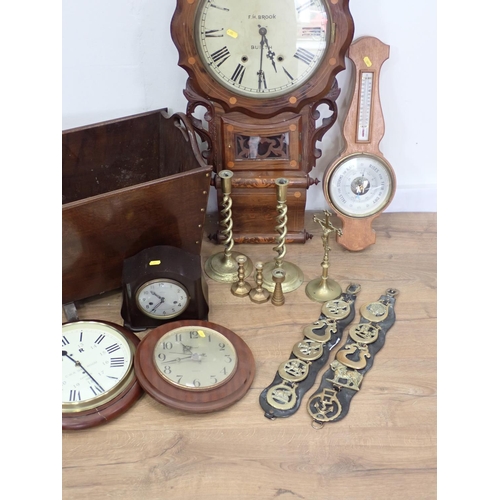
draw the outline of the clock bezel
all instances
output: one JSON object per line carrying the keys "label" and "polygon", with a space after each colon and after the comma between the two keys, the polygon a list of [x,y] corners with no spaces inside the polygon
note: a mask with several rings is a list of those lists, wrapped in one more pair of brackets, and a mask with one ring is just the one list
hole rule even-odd
{"label": "clock bezel", "polygon": [[[167,323],[152,330],[143,339],[137,348],[134,360],[134,364],[138,380],[145,392],[158,402],[165,406],[193,413],[206,413],[225,409],[240,400],[248,391],[253,381],[255,374],[255,361],[251,350],[241,337],[227,328],[209,321],[195,320],[182,320],[175,322]],[[220,385],[194,391],[174,385],[168,381],[158,372],[154,358],[155,347],[165,333],[181,327],[192,327],[196,329],[208,328],[216,331],[228,339],[235,349],[238,360],[234,374]]]}
{"label": "clock bezel", "polygon": [[354,23],[349,10],[349,0],[323,0],[330,24],[330,34],[326,49],[320,62],[306,81],[284,94],[271,97],[251,97],[232,92],[208,73],[199,52],[195,36],[195,25],[201,0],[189,0],[187,1],[178,1],[171,23],[171,35],[179,54],[178,65],[185,69],[188,74],[188,83],[201,95],[220,104],[226,112],[241,111],[254,116],[271,115],[287,111],[296,111],[305,104],[319,99],[327,94],[331,88],[337,73],[345,68],[345,57],[354,33]]}
{"label": "clock bezel", "polygon": [[63,323],[63,326],[70,323],[75,324],[103,324],[116,330],[123,336],[131,348],[132,364],[132,369],[126,377],[126,383],[121,385],[119,393],[113,398],[95,407],[76,412],[62,412],[62,430],[76,430],[85,429],[101,425],[117,418],[129,409],[143,394],[143,390],[137,379],[134,364],[135,352],[140,342],[140,338],[136,336],[133,332],[124,327],[110,321],[98,320],[78,320],[80,321]]}
{"label": "clock bezel", "polygon": [[[325,198],[330,207],[334,210],[336,214],[349,219],[366,219],[374,217],[381,214],[391,203],[396,191],[396,182],[395,173],[389,162],[384,158],[382,154],[378,154],[370,152],[354,152],[340,157],[325,170],[323,181],[323,190]],[[331,198],[330,191],[330,182],[338,169],[345,163],[353,158],[358,158],[356,157],[372,158],[384,166],[391,181],[390,192],[383,205],[373,211],[367,212],[361,215],[352,215],[348,213]]]}

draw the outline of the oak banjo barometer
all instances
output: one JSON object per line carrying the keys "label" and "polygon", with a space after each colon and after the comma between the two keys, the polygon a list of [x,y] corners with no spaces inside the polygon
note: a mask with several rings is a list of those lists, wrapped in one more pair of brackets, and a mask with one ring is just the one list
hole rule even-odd
{"label": "oak banjo barometer", "polygon": [[[171,24],[171,35],[179,53],[179,64],[189,75],[184,93],[188,101],[186,113],[207,145],[204,156],[216,173],[226,169],[232,171],[233,235],[235,243],[273,243],[275,239],[275,178],[289,178],[287,242],[304,242],[310,237],[305,230],[304,216],[307,190],[310,185],[320,183],[308,175],[322,153],[316,144],[337,119],[336,100],[340,92],[335,76],[345,68],[345,55],[352,40],[354,28],[348,0],[254,0],[248,3],[237,0],[178,0]],[[320,105],[326,105],[330,116],[321,120]],[[219,203],[222,199],[221,187],[215,179]],[[195,116],[199,107],[204,111],[203,120]]]}
{"label": "oak banjo barometer", "polygon": [[379,144],[384,135],[385,129],[379,94],[379,73],[382,65],[389,57],[389,46],[374,37],[362,37],[354,42],[349,49],[348,56],[354,64],[355,84],[353,96],[343,128],[345,147],[338,159],[326,169],[323,181],[324,194],[328,203],[342,221],[343,225],[341,234],[337,234],[337,242],[349,250],[356,251],[362,250],[375,242],[376,236],[372,226],[372,221],[385,210],[393,199],[396,187],[396,179],[393,169],[379,149]]}

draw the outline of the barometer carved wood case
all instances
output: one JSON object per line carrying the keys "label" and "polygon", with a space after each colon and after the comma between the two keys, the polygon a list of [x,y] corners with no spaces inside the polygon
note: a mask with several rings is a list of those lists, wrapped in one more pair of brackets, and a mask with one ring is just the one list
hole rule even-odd
{"label": "barometer carved wood case", "polygon": [[[275,179],[283,176],[289,180],[287,242],[304,242],[310,237],[305,230],[304,217],[307,189],[320,181],[309,176],[322,152],[316,144],[337,119],[336,100],[340,93],[335,75],[345,68],[345,55],[352,40],[354,27],[347,0],[256,0],[248,3],[237,0],[178,0],[171,24],[171,35],[179,53],[179,65],[187,71],[188,77],[184,93],[188,102],[186,112],[200,135],[206,142],[204,156],[216,173],[227,169],[232,171],[233,233],[235,243],[271,243],[275,242],[276,210]],[[214,180],[220,204],[222,198],[220,185]],[[204,118],[199,118],[200,108]]]}

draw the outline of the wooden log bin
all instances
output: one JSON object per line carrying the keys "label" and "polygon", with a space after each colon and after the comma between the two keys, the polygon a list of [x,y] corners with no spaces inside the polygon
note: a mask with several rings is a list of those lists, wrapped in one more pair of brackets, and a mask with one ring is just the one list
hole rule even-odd
{"label": "wooden log bin", "polygon": [[62,135],[62,303],[67,304],[116,289],[120,287],[123,260],[146,248],[157,245],[174,246],[195,254],[200,254],[204,222],[210,187],[212,167],[202,159],[195,133],[187,117],[180,112],[168,117],[167,110],[157,110],[115,120],[64,131]]}

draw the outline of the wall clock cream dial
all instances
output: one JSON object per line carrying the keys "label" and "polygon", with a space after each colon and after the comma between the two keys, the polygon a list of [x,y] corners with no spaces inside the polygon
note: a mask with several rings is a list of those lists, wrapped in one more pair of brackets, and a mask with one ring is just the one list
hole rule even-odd
{"label": "wall clock cream dial", "polygon": [[143,389],[158,402],[167,406],[186,411],[198,413],[212,412],[228,407],[243,397],[251,386],[255,373],[255,362],[249,347],[237,334],[222,326],[207,321],[195,320],[185,320],[164,324],[150,331],[139,344],[135,357],[135,367],[138,379]]}
{"label": "wall clock cream dial", "polygon": [[396,179],[393,169],[378,147],[385,131],[379,93],[379,75],[381,66],[389,56],[389,46],[374,37],[362,37],[351,44],[347,55],[354,64],[355,85],[353,95],[343,129],[345,147],[339,157],[325,171],[323,182],[323,189],[326,200],[342,221],[342,234],[336,236],[337,242],[349,250],[359,251],[375,243],[375,233],[372,227],[372,221],[385,210],[393,199],[396,188]]}
{"label": "wall clock cream dial", "polygon": [[204,0],[200,2],[195,25],[195,37],[201,59],[207,70],[218,82],[235,93],[258,98],[272,97],[284,94],[304,84],[320,64],[325,53],[330,34],[331,25],[324,0],[254,0],[250,1],[232,0]]}
{"label": "wall clock cream dial", "polygon": [[231,342],[220,333],[211,328],[197,328],[193,326],[184,326],[170,331],[163,335],[156,344],[154,353],[155,365],[161,376],[174,385],[191,390],[198,390],[217,387],[228,380],[235,372],[238,361],[238,356]]}
{"label": "wall clock cream dial", "polygon": [[135,376],[134,363],[135,346],[139,344],[139,339],[131,332],[120,326],[109,322],[93,321],[79,321],[62,324],[62,406],[63,428],[70,429],[84,428],[106,422],[125,411],[142,394]]}
{"label": "wall clock cream dial", "polygon": [[136,291],[136,301],[138,306],[144,314],[152,318],[161,319],[166,319],[176,317],[186,310],[189,304],[190,297],[185,287],[180,283],[174,280],[166,279],[155,279],[145,283]]}

